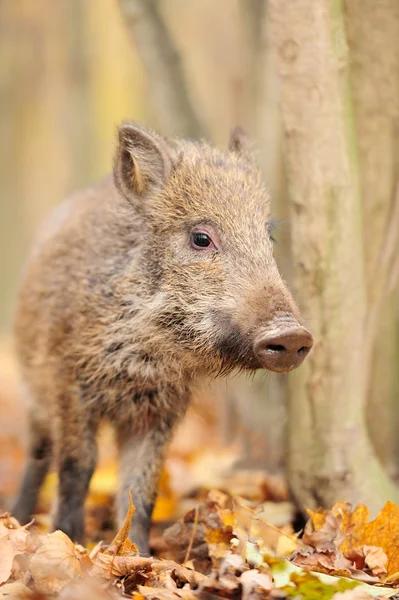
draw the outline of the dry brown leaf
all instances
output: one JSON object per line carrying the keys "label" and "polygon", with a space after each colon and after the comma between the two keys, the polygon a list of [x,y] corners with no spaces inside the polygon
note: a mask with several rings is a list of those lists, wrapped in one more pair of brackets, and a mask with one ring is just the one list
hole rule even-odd
{"label": "dry brown leaf", "polygon": [[243,557],[239,555],[230,553],[221,562],[218,570],[221,575],[224,575],[228,573],[236,575],[240,575],[242,573],[246,570],[248,570],[248,567]]}
{"label": "dry brown leaf", "polygon": [[130,488],[129,493],[129,504],[127,513],[124,522],[105,552],[106,554],[119,555],[128,555],[132,552],[138,552],[137,546],[128,539],[129,534],[135,509],[132,499],[132,492]]}
{"label": "dry brown leaf", "polygon": [[242,587],[242,600],[254,600],[266,597],[265,596],[265,591],[271,590],[273,586],[271,577],[265,573],[261,573],[256,569],[251,569],[241,574],[240,579]]}
{"label": "dry brown leaf", "polygon": [[11,575],[15,556],[16,556],[27,551],[29,544],[29,532],[25,526],[21,527],[16,519],[14,519],[9,513],[5,513],[0,516],[0,584],[6,582]]}
{"label": "dry brown leaf", "polygon": [[202,523],[198,523],[196,527],[194,523],[187,523],[180,521],[165,530],[163,538],[166,543],[173,551],[173,557],[183,562],[186,556],[188,547],[191,542],[190,559],[197,558],[203,560],[209,559],[208,547],[205,541],[206,529]]}
{"label": "dry brown leaf", "polygon": [[100,576],[111,581],[116,578],[124,578],[126,587],[131,590],[136,589],[138,585],[145,583],[145,587],[153,587],[176,590],[187,584],[190,587],[198,588],[199,586],[208,582],[210,578],[198,572],[180,565],[174,561],[166,560],[158,560],[151,558],[136,556],[114,556],[99,552],[94,559],[94,566],[90,574]]}
{"label": "dry brown leaf", "polygon": [[[21,528],[21,526],[19,522],[12,516],[10,512],[5,512],[0,515],[0,537],[6,531],[12,529],[17,529]],[[23,526],[24,529],[27,526]]]}
{"label": "dry brown leaf", "polygon": [[234,536],[232,525],[235,521],[232,511],[225,507],[230,499],[227,495],[217,491],[213,491],[208,494],[206,501],[188,512],[183,519],[166,530],[164,534],[164,539],[174,552],[174,558],[183,561],[186,556],[188,547],[190,547],[190,558],[194,559],[194,565],[198,568],[198,561],[210,563],[210,557],[216,560],[224,556],[230,549],[231,541]]}
{"label": "dry brown leaf", "polygon": [[185,582],[189,583],[192,587],[197,587],[209,581],[209,577],[199,572],[180,565],[174,561],[168,560],[161,560],[155,561],[153,560],[152,568],[154,572],[160,573],[168,571],[173,572],[175,577],[177,576],[181,582]]}
{"label": "dry brown leaf", "polygon": [[[240,498],[233,498],[233,503],[234,511],[229,511],[231,514],[230,521],[234,534],[240,542],[240,546],[246,548],[246,542],[249,540],[256,542],[260,550],[266,553],[281,556],[285,556],[291,554],[303,542],[299,542],[290,522],[284,523],[281,528],[269,522],[264,518],[271,515],[270,503],[265,503],[261,505],[255,510],[249,507]],[[292,508],[289,503],[285,503],[283,521],[288,518],[287,515],[292,513]]]}
{"label": "dry brown leaf", "polygon": [[327,548],[322,549],[304,548],[299,548],[293,555],[291,561],[298,566],[306,570],[310,570],[338,576],[349,577],[370,584],[379,583],[379,578],[375,576],[373,577],[367,573],[357,568],[355,564],[345,557],[341,551]]}
{"label": "dry brown leaf", "polygon": [[14,560],[14,558],[20,551],[16,550],[11,540],[6,538],[2,538],[4,539],[0,539],[0,554],[1,558],[0,565],[0,584],[6,582],[9,578],[11,574]]}
{"label": "dry brown leaf", "polygon": [[336,593],[332,596],[331,600],[371,600],[372,597],[365,591],[361,589],[355,588],[354,589]]}
{"label": "dry brown leaf", "polygon": [[308,570],[319,571],[329,574],[333,572],[340,572],[346,576],[350,576],[350,569],[354,566],[339,550],[324,549],[300,548],[292,555],[292,562],[298,566]]}
{"label": "dry brown leaf", "polygon": [[[211,491],[208,495],[208,499],[204,506],[205,511],[202,511],[202,519],[200,519],[205,526],[206,531],[205,536],[205,540],[208,545],[209,556],[215,560],[223,558],[230,550],[232,540],[238,532],[238,526],[235,513],[227,507],[229,500],[229,496],[220,492]],[[247,540],[247,535],[245,535],[245,543]],[[232,529],[236,530],[235,535]]]}
{"label": "dry brown leaf", "polygon": [[209,501],[216,503],[221,509],[223,509],[227,508],[228,502],[229,504],[230,496],[229,495],[216,489],[214,489],[209,492],[207,497]]}
{"label": "dry brown leaf", "polygon": [[374,521],[368,522],[369,512],[366,506],[360,504],[352,511],[350,503],[339,502],[329,511],[320,509],[316,512],[308,511],[311,518],[306,526],[303,538],[304,542],[319,550],[323,548],[339,548],[347,558],[355,561],[357,567],[369,569],[373,575],[390,581],[394,579],[399,571],[399,506],[388,501]]}
{"label": "dry brown leaf", "polygon": [[182,589],[170,590],[144,586],[138,586],[138,592],[133,595],[134,600],[142,600],[146,598],[150,600],[175,600],[179,598],[186,600],[196,600],[196,596],[193,591],[189,590]]}
{"label": "dry brown leaf", "polygon": [[0,599],[3,600],[23,600],[27,599],[28,600],[33,596],[33,593],[24,583],[17,581],[11,583],[5,584],[0,587]]}
{"label": "dry brown leaf", "polygon": [[[377,583],[387,572],[388,558],[380,544],[358,544],[368,527],[370,535],[376,535],[375,522],[367,523],[368,511],[362,504],[352,512],[350,505],[342,502],[335,505],[331,511],[320,510],[312,513],[303,538],[311,545],[307,546],[297,541],[289,524],[283,524],[281,529],[263,520],[264,510],[260,507],[254,510],[241,501],[221,492],[211,491],[206,499],[168,531],[173,531],[175,547],[180,548],[183,559],[190,547],[190,567],[174,561],[140,557],[135,546],[128,538],[134,510],[131,494],[128,513],[122,527],[109,545],[97,544],[91,555],[82,547],[74,545],[70,539],[60,532],[45,536],[39,534],[35,539],[7,514],[0,517],[0,546],[14,543],[13,549],[18,551],[7,564],[8,573],[27,584],[31,572],[34,591],[54,595],[61,591],[60,600],[76,600],[97,597],[101,600],[116,600],[119,591],[139,599],[161,600],[194,599],[196,589],[205,597],[218,597],[231,598],[240,595],[245,600],[280,596],[281,590],[274,589],[269,574],[250,568],[245,555],[246,542],[250,540],[257,544],[260,554],[264,548],[276,551],[282,539],[297,545],[292,561],[303,568],[329,574],[351,577],[369,583]],[[199,568],[197,556],[200,549],[205,549],[205,561]],[[395,511],[391,509],[391,525],[396,532]],[[205,566],[204,572],[210,572],[213,563],[214,569],[209,577],[197,570]],[[340,550],[349,541],[355,545],[348,545],[347,555]],[[386,514],[384,519],[376,522],[387,527]],[[344,596],[354,600],[361,600],[354,596]]]}
{"label": "dry brown leaf", "polygon": [[100,552],[93,558],[93,567],[90,572],[91,575],[98,575],[105,579],[111,579],[117,577],[123,577],[129,575],[140,573],[147,573],[151,571],[153,559],[139,556],[122,556],[109,554],[106,552]]}
{"label": "dry brown leaf", "polygon": [[354,561],[358,569],[362,569],[366,568],[370,569],[373,575],[377,577],[381,577],[387,574],[386,566],[388,559],[386,554],[380,547],[363,545],[350,550],[347,555],[349,559]]}
{"label": "dry brown leaf", "polygon": [[303,543],[307,544],[315,548],[328,548],[339,547],[344,538],[343,529],[347,520],[347,516],[351,511],[351,505],[344,503],[337,503],[330,511],[319,509],[315,512],[308,510],[311,519],[307,522],[302,539]]}
{"label": "dry brown leaf", "polygon": [[73,580],[65,585],[57,597],[57,600],[120,600],[121,596],[108,582],[100,581],[94,578],[88,578],[87,577]]}
{"label": "dry brown leaf", "polygon": [[241,586],[237,578],[231,574],[222,575],[217,571],[213,571],[212,576],[207,583],[201,586],[201,596],[208,598],[220,598],[224,597],[231,598],[231,597],[236,598],[240,597],[240,590]]}
{"label": "dry brown leaf", "polygon": [[208,548],[209,556],[216,559],[222,558],[228,553],[230,549],[230,545],[233,535],[231,529],[227,531],[223,529],[215,529],[207,528],[205,536],[205,540],[208,544]]}
{"label": "dry brown leaf", "polygon": [[52,593],[60,591],[67,583],[76,577],[82,576],[81,557],[70,538],[61,531],[55,531],[54,533],[40,536],[41,544],[36,551],[31,557],[29,563],[29,569],[34,581],[35,589],[40,592],[45,593]]}

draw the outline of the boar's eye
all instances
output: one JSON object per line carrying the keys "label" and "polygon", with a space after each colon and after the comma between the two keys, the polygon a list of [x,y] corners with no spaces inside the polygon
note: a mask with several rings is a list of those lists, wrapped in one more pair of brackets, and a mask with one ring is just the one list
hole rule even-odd
{"label": "boar's eye", "polygon": [[191,243],[193,248],[197,249],[214,248],[216,247],[212,239],[208,233],[201,231],[196,231],[191,234]]}

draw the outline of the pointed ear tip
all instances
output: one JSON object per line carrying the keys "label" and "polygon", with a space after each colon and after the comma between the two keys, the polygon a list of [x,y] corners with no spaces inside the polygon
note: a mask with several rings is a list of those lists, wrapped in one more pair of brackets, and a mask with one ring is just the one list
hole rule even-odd
{"label": "pointed ear tip", "polygon": [[123,122],[118,128],[118,137],[120,141],[124,141],[125,140],[133,135],[136,135],[139,129],[134,123],[130,122]]}
{"label": "pointed ear tip", "polygon": [[161,136],[154,131],[134,121],[126,121],[121,124],[118,129],[118,139],[120,144],[129,143],[132,145],[136,145],[137,143],[156,146],[160,144],[163,140],[162,136]]}

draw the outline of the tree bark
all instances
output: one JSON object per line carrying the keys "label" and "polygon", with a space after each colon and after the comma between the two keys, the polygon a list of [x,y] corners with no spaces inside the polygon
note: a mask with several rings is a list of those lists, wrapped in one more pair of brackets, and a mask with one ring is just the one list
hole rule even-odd
{"label": "tree bark", "polygon": [[264,52],[265,40],[266,4],[265,0],[240,0],[239,4],[241,19],[245,35],[246,65],[247,117],[248,128],[251,135],[255,135],[260,132],[257,128],[259,115],[263,113],[265,108],[262,102],[263,82],[265,75],[270,73],[270,69],[265,69],[264,63],[269,53]]}
{"label": "tree bark", "polygon": [[368,365],[366,369],[369,376],[367,418],[373,442],[381,459],[395,471],[397,422],[393,415],[398,414],[398,400],[399,376],[396,368],[399,350],[396,332],[398,326],[395,295],[389,287],[395,283],[392,279],[399,250],[399,190],[395,198],[399,169],[399,3],[395,0],[344,0],[344,16],[350,51],[350,78],[353,95],[355,122],[359,153],[360,177],[363,203],[364,223],[364,248],[368,309],[368,330],[367,339]]}
{"label": "tree bark", "polygon": [[364,272],[361,199],[359,191],[357,147],[348,79],[348,54],[343,24],[342,7],[339,0],[269,0],[269,15],[280,79],[285,151],[292,213],[292,248],[296,272],[295,283],[303,309],[315,338],[314,350],[304,366],[290,376],[288,443],[288,476],[293,495],[301,506],[314,508],[320,505],[330,506],[339,499],[366,502],[372,512],[381,508],[384,501],[398,499],[398,493],[376,459],[368,437],[365,421],[366,380],[364,372],[365,354],[365,330],[367,311],[367,289]]}
{"label": "tree bark", "polygon": [[189,96],[183,71],[182,61],[176,45],[170,35],[160,12],[158,0],[120,0],[120,4],[128,25],[131,37],[137,48],[146,71],[151,89],[150,96],[153,104],[154,120],[161,131],[166,135],[185,136],[196,138],[204,136],[204,127]]}

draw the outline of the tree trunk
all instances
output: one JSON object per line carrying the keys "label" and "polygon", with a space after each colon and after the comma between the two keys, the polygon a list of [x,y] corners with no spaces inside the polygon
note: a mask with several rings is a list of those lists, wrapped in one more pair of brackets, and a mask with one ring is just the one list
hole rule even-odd
{"label": "tree trunk", "polygon": [[365,420],[366,380],[364,369],[367,305],[367,290],[364,271],[361,200],[359,190],[357,149],[348,78],[348,55],[343,24],[342,8],[339,0],[269,0],[269,15],[280,77],[284,138],[292,216],[292,248],[296,272],[295,283],[303,309],[315,338],[314,350],[304,366],[290,376],[288,464],[289,482],[294,496],[300,505],[314,508],[320,505],[330,506],[339,499],[366,502],[372,512],[379,510],[386,499],[394,500],[399,496],[376,458],[368,438]]}
{"label": "tree trunk", "polygon": [[150,97],[153,101],[154,121],[165,135],[200,137],[204,136],[204,130],[187,90],[181,58],[173,40],[170,35],[160,12],[158,0],[120,0],[120,4],[128,25],[131,37],[135,44],[140,55],[151,85],[151,92]]}
{"label": "tree trunk", "polygon": [[367,420],[372,439],[378,454],[385,464],[390,466],[393,472],[398,472],[396,449],[396,439],[397,421],[394,415],[399,413],[398,399],[399,377],[397,368],[398,354],[396,295],[388,290],[393,266],[392,259],[399,254],[399,212],[395,220],[395,202],[399,202],[399,196],[395,199],[399,170],[399,5],[398,0],[345,0],[344,5],[350,55],[350,78],[353,95],[355,121],[359,152],[360,178],[363,202],[364,224],[364,249],[369,321],[369,373]]}

